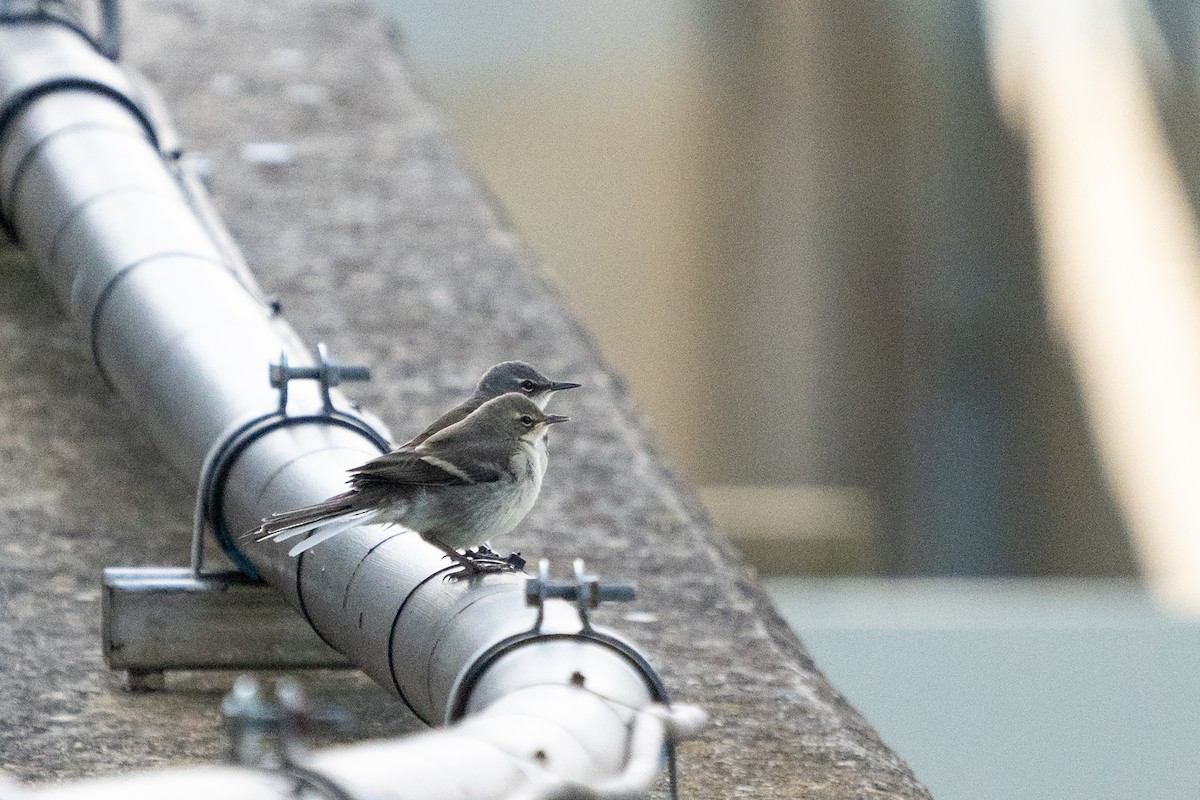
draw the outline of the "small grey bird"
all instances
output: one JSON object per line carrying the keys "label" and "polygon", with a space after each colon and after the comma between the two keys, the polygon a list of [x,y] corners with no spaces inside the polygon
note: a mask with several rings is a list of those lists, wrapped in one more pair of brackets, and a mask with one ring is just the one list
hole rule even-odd
{"label": "small grey bird", "polygon": [[450,424],[416,444],[405,444],[350,471],[349,490],[316,504],[269,517],[253,533],[261,541],[268,539],[278,542],[316,531],[289,551],[293,557],[353,526],[376,523],[396,523],[415,531],[473,574],[503,561],[493,553],[481,560],[458,551],[478,546],[513,529],[523,519],[536,501],[547,465],[546,434],[551,425],[568,420],[565,416],[545,414],[535,401],[520,393],[507,393],[484,402],[462,420]]}
{"label": "small grey bird", "polygon": [[550,380],[527,363],[519,361],[506,361],[493,366],[482,376],[472,395],[443,414],[416,437],[407,442],[404,446],[414,446],[423,442],[435,433],[452,424],[462,420],[488,400],[510,392],[516,392],[522,394],[535,402],[541,410],[545,410],[553,393],[572,388],[578,388],[580,384]]}

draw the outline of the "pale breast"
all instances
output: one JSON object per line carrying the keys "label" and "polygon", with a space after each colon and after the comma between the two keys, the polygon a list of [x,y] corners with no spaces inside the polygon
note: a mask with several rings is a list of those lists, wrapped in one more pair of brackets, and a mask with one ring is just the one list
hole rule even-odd
{"label": "pale breast", "polygon": [[[534,446],[523,442],[523,451],[526,456],[524,469],[527,476],[535,482],[534,494],[535,499],[541,487],[542,481],[548,466],[548,455],[546,437],[541,437]],[[514,468],[514,474],[518,474]]]}
{"label": "pale breast", "polygon": [[509,464],[511,477],[506,476],[497,482],[448,487],[435,491],[424,490],[417,493],[397,521],[446,546],[458,549],[473,547],[510,531],[522,521],[536,502],[547,466],[546,444],[542,441],[535,444],[523,442]]}
{"label": "pale breast", "polygon": [[544,440],[539,440],[538,444],[532,445],[522,442],[522,446],[513,457],[510,467],[513,475],[517,476],[517,491],[513,493],[511,506],[496,523],[497,534],[506,533],[517,525],[527,514],[534,504],[540,492],[542,482],[547,466],[547,455]]}

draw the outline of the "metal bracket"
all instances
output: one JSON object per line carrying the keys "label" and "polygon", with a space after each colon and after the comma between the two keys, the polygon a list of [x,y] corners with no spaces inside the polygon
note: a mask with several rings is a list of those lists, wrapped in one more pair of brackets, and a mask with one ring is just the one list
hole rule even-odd
{"label": "metal bracket", "polygon": [[576,604],[583,632],[593,631],[589,617],[589,611],[597,607],[603,602],[630,602],[636,598],[636,588],[631,584],[617,583],[601,584],[597,576],[586,573],[583,559],[577,558],[573,560],[574,583],[551,581],[549,577],[549,560],[539,559],[538,576],[526,578],[525,593],[526,605],[536,607],[538,614],[531,632],[540,632],[544,618],[545,599],[564,599]]}
{"label": "metal bracket", "polygon": [[[635,587],[631,584],[616,583],[602,584],[595,576],[586,574],[583,559],[574,559],[574,582],[550,580],[548,559],[543,558],[538,561],[538,574],[525,578],[524,591],[526,605],[537,609],[537,615],[531,628],[502,639],[475,657],[453,682],[443,722],[450,724],[465,715],[470,694],[477,680],[497,658],[532,640],[549,638],[568,639],[584,639],[600,643],[614,650],[629,660],[643,676],[652,690],[654,701],[669,704],[667,689],[653,668],[637,650],[621,639],[591,627],[588,611],[607,601],[626,602],[635,599]],[[545,602],[550,599],[559,599],[574,603],[580,619],[579,632],[543,632]]]}
{"label": "metal bracket", "polygon": [[[234,462],[243,450],[260,437],[280,427],[317,422],[351,428],[370,440],[384,453],[390,448],[390,439],[363,417],[334,406],[329,389],[345,381],[370,379],[367,367],[337,365],[323,344],[318,346],[318,365],[313,367],[290,367],[284,355],[269,370],[269,379],[280,395],[278,408],[230,426],[209,451],[202,467],[193,519],[190,567],[118,567],[104,571],[102,646],[109,667],[125,671],[125,685],[133,691],[162,688],[166,669],[284,669],[350,667],[346,658],[329,647],[275,590],[259,581],[255,569],[237,549],[235,538],[224,523],[223,505],[224,486]],[[321,382],[322,410],[316,414],[288,415],[287,388],[290,380],[313,379]],[[205,569],[205,537],[209,529],[238,571]]]}
{"label": "metal bracket", "polygon": [[[258,578],[257,570],[238,550],[234,534],[225,526],[223,504],[224,486],[234,462],[244,449],[261,437],[281,427],[318,422],[349,428],[369,439],[382,453],[392,449],[389,438],[363,417],[351,410],[338,409],[333,403],[330,390],[342,382],[370,380],[370,370],[364,366],[343,366],[334,362],[323,342],[317,345],[318,364],[314,367],[289,367],[286,352],[281,352],[279,362],[269,365],[268,378],[271,386],[278,390],[279,402],[275,410],[232,425],[219,438],[207,454],[198,484],[194,514],[191,560],[193,570],[198,577],[203,574],[205,528],[210,529],[227,557],[242,572],[253,578]],[[288,415],[288,386],[292,380],[317,380],[320,384],[322,411],[316,414]]]}
{"label": "metal bracket", "polygon": [[279,390],[279,414],[285,414],[288,398],[288,383],[293,380],[317,380],[320,386],[325,414],[333,414],[336,410],[330,397],[330,389],[346,381],[366,382],[371,379],[369,367],[340,365],[333,361],[324,342],[317,345],[318,363],[315,367],[293,367],[288,364],[286,352],[281,352],[279,362],[271,365],[269,373],[270,384]]}
{"label": "metal bracket", "polygon": [[286,678],[275,683],[274,702],[266,698],[258,681],[250,676],[244,675],[239,677],[221,705],[221,712],[230,741],[230,760],[237,765],[252,769],[262,769],[281,774],[292,782],[294,797],[307,796],[311,793],[332,800],[355,800],[349,792],[326,776],[305,766],[308,754],[299,739],[301,733],[330,727],[345,728],[351,721],[350,715],[342,709],[331,707],[314,707],[309,704],[299,684]]}
{"label": "metal bracket", "polygon": [[102,588],[102,651],[108,667],[125,672],[126,687],[132,690],[162,689],[165,670],[196,669],[267,669],[346,668],[352,666],[344,656],[328,646],[277,591],[238,572],[211,573],[199,576],[187,567],[117,567],[104,570]]}
{"label": "metal bracket", "polygon": [[[669,797],[676,800],[680,798],[677,742],[683,732],[683,721],[690,718],[691,710],[684,710],[676,717],[666,688],[658,674],[637,650],[619,638],[594,629],[590,623],[589,612],[604,602],[627,602],[635,599],[636,591],[632,584],[620,583],[601,584],[597,576],[587,573],[583,559],[576,558],[573,563],[574,581],[552,581],[549,575],[549,560],[539,559],[537,576],[525,578],[525,604],[537,608],[537,616],[531,629],[502,641],[480,655],[466,672],[458,677],[451,694],[452,700],[447,709],[447,723],[459,718],[464,713],[471,686],[496,658],[528,640],[545,636],[562,636],[562,634],[543,634],[544,608],[547,599],[561,599],[574,603],[580,620],[581,630],[576,636],[605,644],[626,657],[637,667],[651,688],[655,702],[662,704],[668,719],[678,721],[679,730],[669,731],[664,748],[668,775]],[[579,796],[602,797],[602,792]]]}

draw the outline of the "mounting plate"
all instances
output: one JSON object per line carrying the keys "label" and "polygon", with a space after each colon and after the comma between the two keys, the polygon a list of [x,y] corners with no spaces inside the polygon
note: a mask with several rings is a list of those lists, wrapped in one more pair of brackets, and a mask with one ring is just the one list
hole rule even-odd
{"label": "mounting plate", "polygon": [[111,668],[124,671],[129,689],[161,688],[164,669],[273,669],[342,668],[352,666],[345,657],[324,643],[308,624],[273,588],[235,571],[200,574],[185,567],[120,567],[104,569],[102,595],[102,635],[104,660]]}

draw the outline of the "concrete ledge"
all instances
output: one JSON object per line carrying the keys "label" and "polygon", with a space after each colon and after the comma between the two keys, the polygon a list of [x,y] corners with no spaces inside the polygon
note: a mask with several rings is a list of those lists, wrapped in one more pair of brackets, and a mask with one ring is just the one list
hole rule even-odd
{"label": "concrete ledge", "polygon": [[[553,440],[552,465],[540,505],[506,546],[565,565],[578,554],[601,576],[636,580],[641,593],[634,608],[602,609],[601,619],[645,645],[677,698],[706,707],[715,724],[682,754],[685,797],[927,797],[909,769],[824,679],[705,517],[691,491],[661,462],[626,393],[504,221],[503,213],[471,175],[396,49],[394,35],[368,3],[306,0],[141,0],[128,4],[127,57],[163,90],[187,146],[211,157],[216,202],[255,272],[309,341],[327,340],[344,361],[371,364],[377,381],[349,390],[401,434],[426,423],[493,362],[518,356],[588,387],[562,404],[575,421]],[[187,563],[191,490],[176,480],[97,375],[85,345],[54,307],[47,288],[10,252],[0,262],[0,481],[0,684],[0,767],[25,780],[59,779],[221,759],[225,748],[216,706],[233,679],[229,673],[171,673],[163,692],[130,696],[104,666],[100,650],[100,571],[107,566]],[[351,708],[360,718],[353,739],[396,735],[418,727],[397,702],[356,672],[304,676],[315,695]],[[242,157],[248,144],[284,143],[289,157],[252,163]]]}

